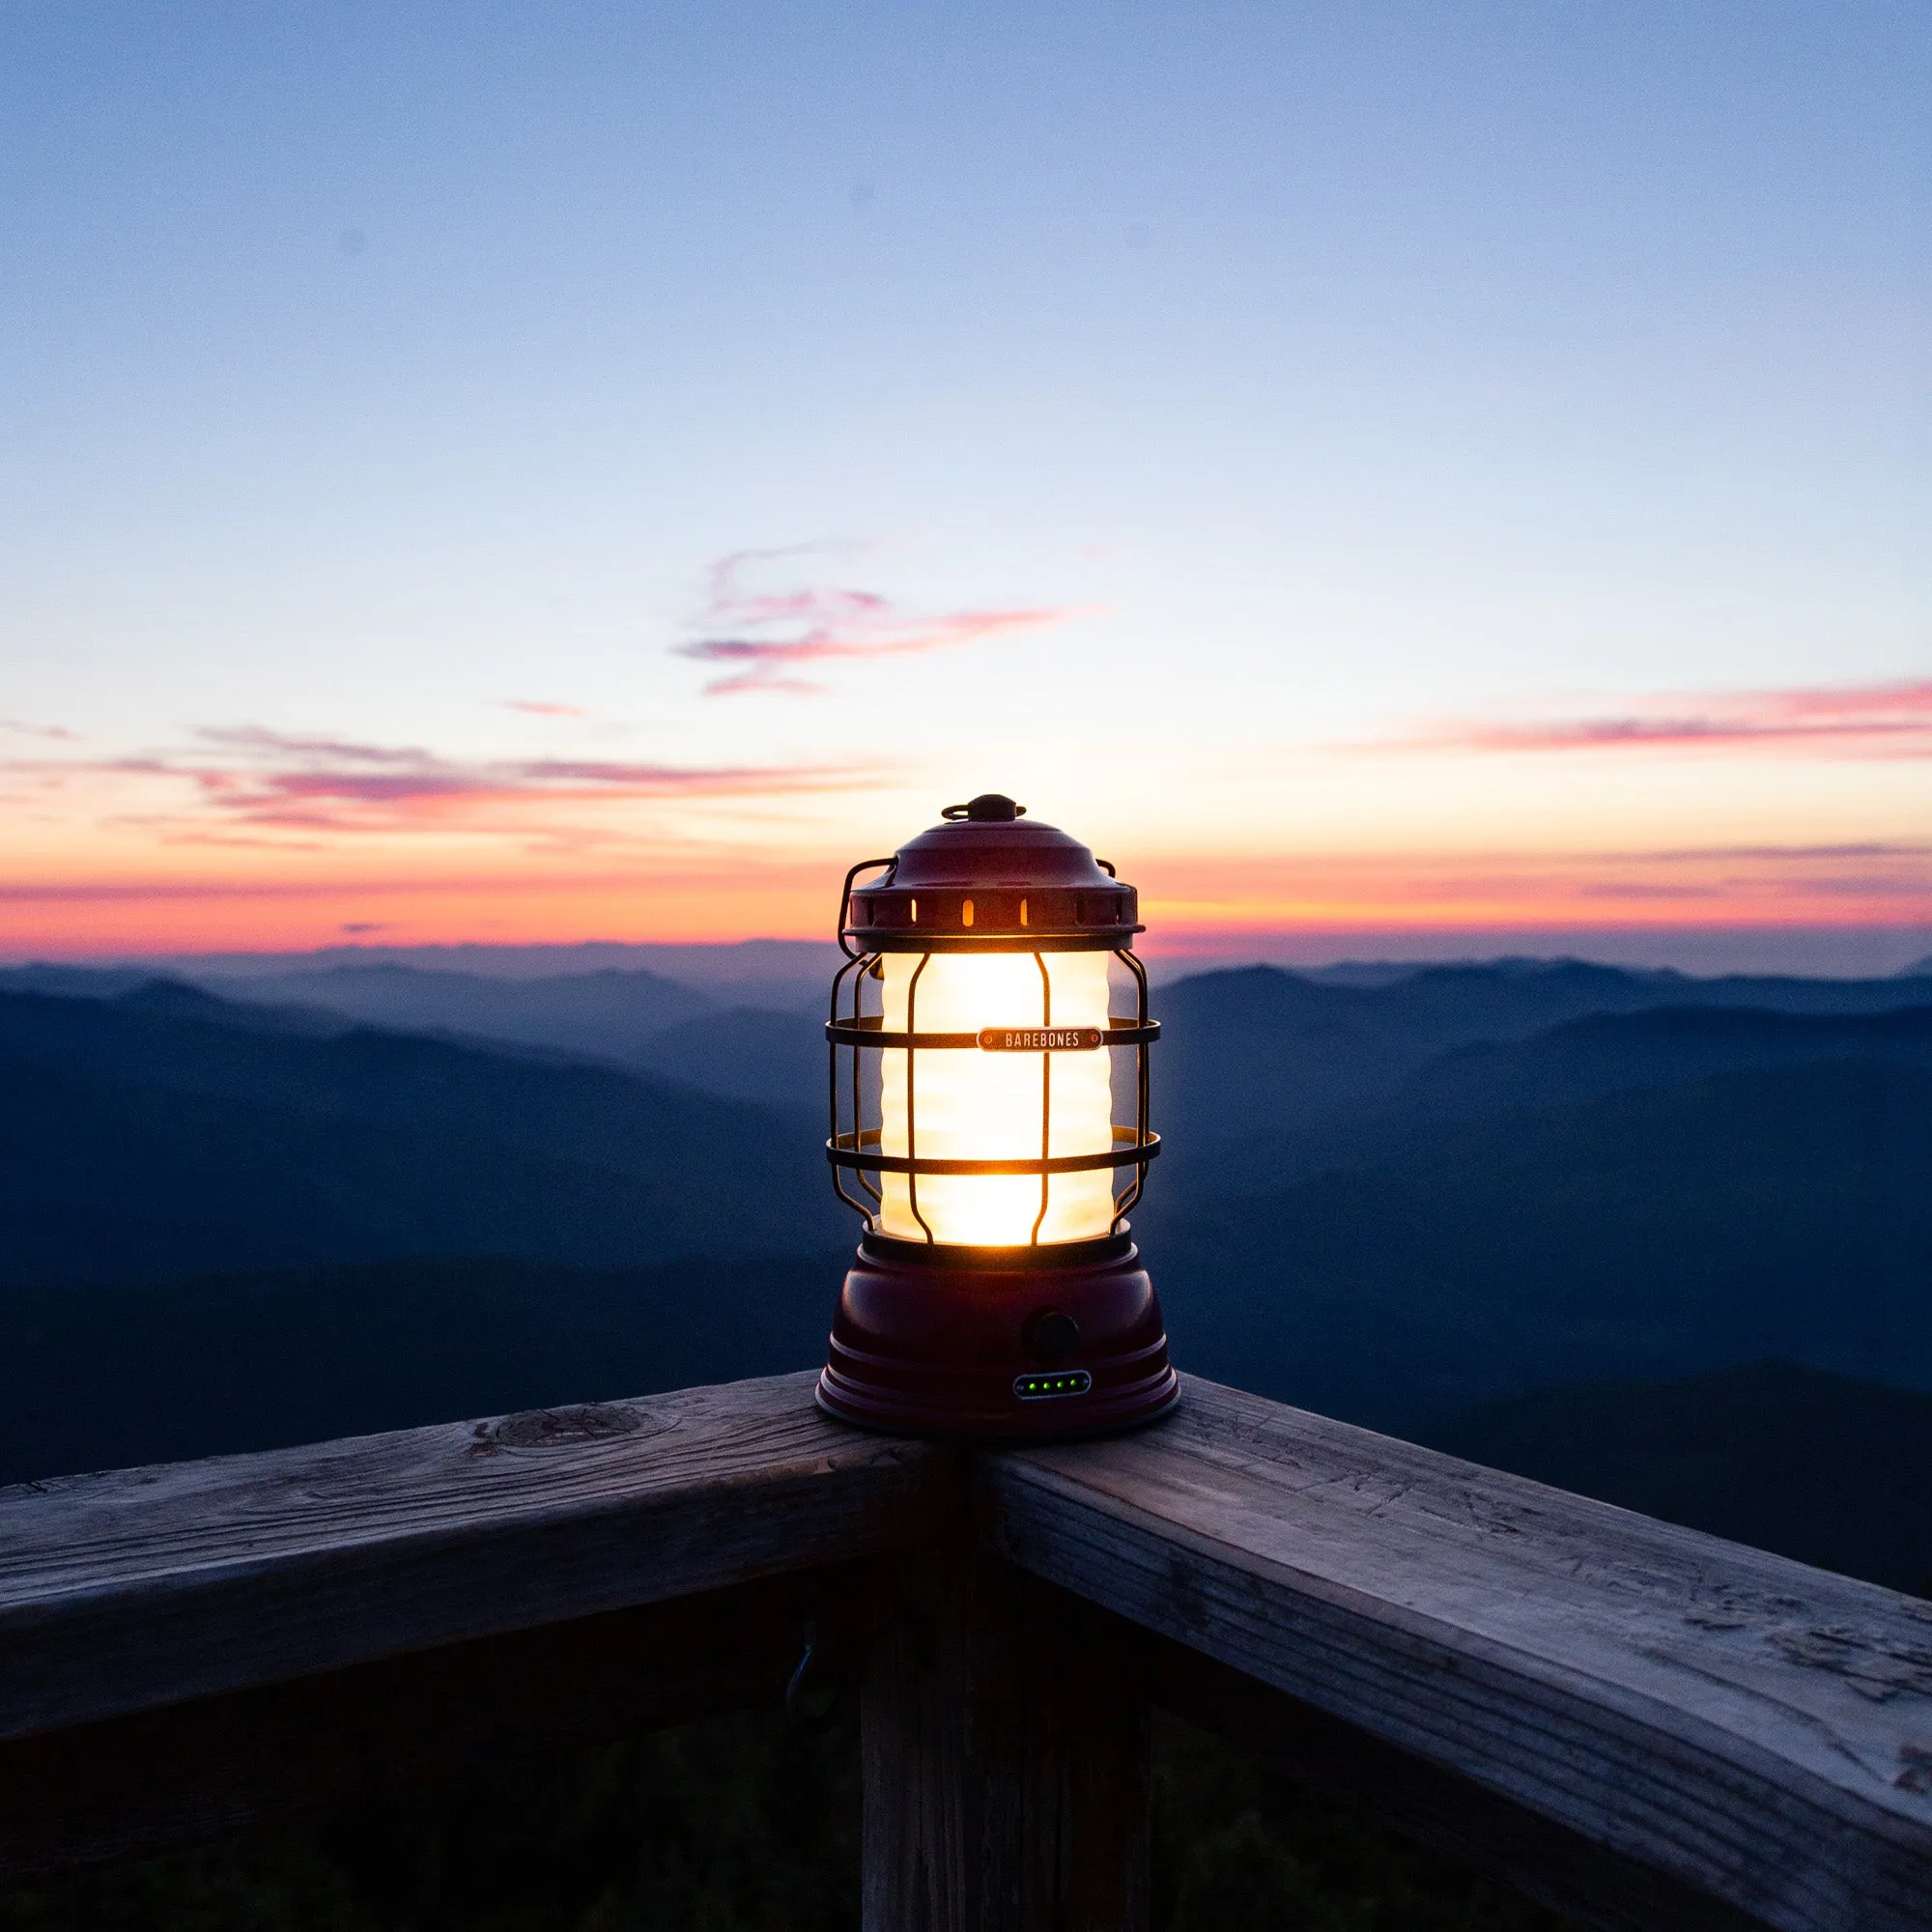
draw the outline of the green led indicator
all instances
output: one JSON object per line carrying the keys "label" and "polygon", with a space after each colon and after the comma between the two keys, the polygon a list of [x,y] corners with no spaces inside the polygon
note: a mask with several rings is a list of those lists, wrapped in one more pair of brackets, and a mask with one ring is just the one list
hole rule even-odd
{"label": "green led indicator", "polygon": [[1088,1371],[1079,1370],[1055,1374],[1024,1375],[1016,1378],[1013,1386],[1015,1396],[1021,1400],[1037,1400],[1058,1397],[1079,1396],[1086,1393],[1092,1388],[1092,1378]]}

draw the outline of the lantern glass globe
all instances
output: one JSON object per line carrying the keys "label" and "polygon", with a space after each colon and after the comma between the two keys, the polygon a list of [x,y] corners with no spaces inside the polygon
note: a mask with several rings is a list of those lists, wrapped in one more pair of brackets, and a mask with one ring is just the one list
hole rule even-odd
{"label": "lantern glass globe", "polygon": [[[909,1129],[906,1052],[891,1049],[880,1054],[880,1147],[884,1154],[942,1159],[1008,1160],[1106,1153],[1113,1146],[1109,1055],[1104,1051],[1040,1053],[921,1052],[917,1059]],[[881,961],[885,1032],[973,1033],[991,1027],[1109,1028],[1108,953],[1076,952],[887,953]],[[903,1239],[985,1246],[1069,1242],[1106,1236],[1116,1218],[1113,1171],[1106,1169],[1046,1176],[1043,1216],[1041,1177],[1026,1175],[918,1176],[916,1202],[908,1174],[882,1176],[881,1233]]]}

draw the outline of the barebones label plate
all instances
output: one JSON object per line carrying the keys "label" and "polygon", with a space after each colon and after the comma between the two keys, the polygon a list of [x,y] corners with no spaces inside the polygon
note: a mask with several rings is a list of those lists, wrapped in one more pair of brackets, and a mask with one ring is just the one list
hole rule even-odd
{"label": "barebones label plate", "polygon": [[1103,1043],[1104,1034],[1097,1028],[1022,1028],[990,1027],[981,1029],[978,1037],[980,1048],[988,1051],[1041,1052],[1048,1051],[1089,1051],[1098,1049]]}

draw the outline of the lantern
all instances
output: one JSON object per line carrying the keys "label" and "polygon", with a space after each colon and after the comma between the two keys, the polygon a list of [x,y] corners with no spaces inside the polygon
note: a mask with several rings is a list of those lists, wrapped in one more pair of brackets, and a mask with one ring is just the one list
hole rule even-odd
{"label": "lantern", "polygon": [[[817,1402],[833,1415],[882,1429],[954,1435],[1066,1436],[1120,1429],[1159,1415],[1179,1398],[1158,1301],[1125,1223],[1160,1144],[1148,1125],[1148,1051],[1159,1029],[1149,1016],[1146,973],[1131,950],[1138,896],[1079,842],[996,793],[955,807],[889,860],[865,861],[846,874],[838,937],[846,957],[831,989],[831,1163],[836,1191],[867,1223],[839,1297]],[[1117,978],[1133,1010],[1115,1012],[1109,980]]]}

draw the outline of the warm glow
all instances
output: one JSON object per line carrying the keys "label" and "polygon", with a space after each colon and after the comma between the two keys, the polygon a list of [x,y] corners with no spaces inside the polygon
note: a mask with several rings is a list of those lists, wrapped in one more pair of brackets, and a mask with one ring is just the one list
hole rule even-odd
{"label": "warm glow", "polygon": [[[1009,1159],[1041,1155],[1042,1082],[1050,1078],[1051,1157],[1104,1151],[1112,1146],[1109,1054],[1106,1049],[1045,1054],[943,1050],[920,1051],[914,1068],[918,1155],[939,1158]],[[884,955],[883,1006],[885,1030],[975,1033],[987,1026],[1107,1027],[1109,953],[930,954],[918,980],[916,1008],[909,1009],[909,989],[922,954]],[[1028,1243],[1040,1213],[1040,1180],[1029,1176],[923,1177],[918,1182],[918,1208],[938,1242],[1002,1246]],[[1114,1222],[1112,1169],[1051,1177],[1039,1241],[1056,1242],[1104,1236]],[[882,1152],[907,1155],[907,1053],[882,1053]],[[880,1226],[890,1236],[918,1240],[927,1237],[912,1210],[908,1176],[886,1174]],[[1041,981],[1043,959],[1051,990]]]}

